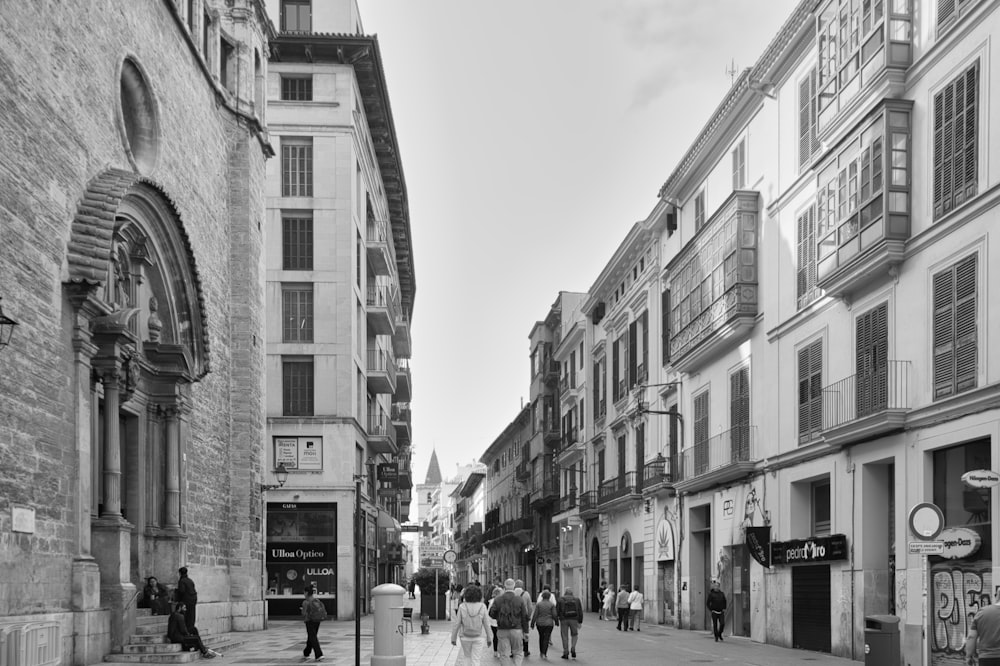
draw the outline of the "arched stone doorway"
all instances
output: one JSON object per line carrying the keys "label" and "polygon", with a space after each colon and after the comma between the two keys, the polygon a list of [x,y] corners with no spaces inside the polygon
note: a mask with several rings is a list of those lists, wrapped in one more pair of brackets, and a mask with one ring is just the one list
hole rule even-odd
{"label": "arched stone doorway", "polygon": [[100,573],[100,605],[112,609],[112,643],[119,644],[132,629],[137,584],[147,575],[173,581],[178,567],[186,563],[185,502],[185,460],[189,436],[190,386],[209,371],[208,337],[204,319],[204,301],[191,247],[178,211],[157,184],[135,173],[110,168],[91,181],[78,206],[67,251],[67,274],[64,289],[75,316],[73,330],[77,394],[76,433],[81,448],[89,451],[90,469],[81,470],[81,538]]}

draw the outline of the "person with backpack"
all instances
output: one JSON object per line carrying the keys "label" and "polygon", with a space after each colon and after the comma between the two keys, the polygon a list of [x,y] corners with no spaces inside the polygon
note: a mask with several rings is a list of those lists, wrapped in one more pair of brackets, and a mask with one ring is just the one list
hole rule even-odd
{"label": "person with backpack", "polygon": [[306,661],[312,652],[316,662],[323,661],[323,653],[318,640],[318,630],[321,622],[327,619],[325,604],[315,596],[315,587],[307,586],[304,591],[305,597],[301,609],[307,632],[307,639],[302,661]]}
{"label": "person with backpack", "polygon": [[504,584],[505,589],[504,593],[495,598],[490,610],[490,616],[497,620],[498,650],[501,664],[508,666],[513,661],[514,666],[521,666],[524,660],[523,645],[523,637],[528,629],[528,616],[525,612],[525,605],[521,598],[515,594],[515,581],[507,578]]}
{"label": "person with backpack", "polygon": [[456,610],[456,619],[452,629],[451,638],[452,645],[456,645],[459,637],[461,641],[461,650],[456,660],[456,664],[468,663],[472,666],[480,666],[487,638],[490,633],[489,617],[486,605],[482,603],[482,590],[474,585],[465,588],[463,601]]}
{"label": "person with backpack", "polygon": [[572,590],[567,588],[556,604],[556,615],[560,628],[563,651],[562,658],[567,659],[571,657],[576,660],[577,654],[576,649],[578,640],[579,628],[583,621],[583,608],[580,599],[574,596]]}
{"label": "person with backpack", "polygon": [[[534,603],[530,594],[525,588],[525,583],[519,579],[515,581],[515,595],[519,597],[524,605],[525,614],[527,618],[531,618],[534,610]],[[525,658],[530,656],[529,641],[529,633],[527,625],[525,625],[523,636],[523,644],[522,646]]]}
{"label": "person with backpack", "polygon": [[547,649],[552,644],[551,635],[555,626],[559,624],[556,614],[556,606],[550,591],[545,589],[535,607],[530,624],[531,628],[537,628],[539,639],[539,651],[543,659],[547,659]]}

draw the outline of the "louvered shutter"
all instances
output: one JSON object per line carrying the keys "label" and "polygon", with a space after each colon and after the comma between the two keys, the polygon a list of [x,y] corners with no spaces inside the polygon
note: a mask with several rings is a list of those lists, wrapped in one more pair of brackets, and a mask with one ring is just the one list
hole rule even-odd
{"label": "louvered shutter", "polygon": [[934,96],[933,106],[934,132],[933,177],[933,215],[936,220],[964,203],[978,192],[978,99],[979,67],[978,62]]}
{"label": "louvered shutter", "polygon": [[635,385],[637,381],[637,325],[637,321],[633,321],[629,326],[627,347],[628,385],[630,387]]}
{"label": "louvered shutter", "polygon": [[749,384],[749,368],[743,367],[730,375],[730,439],[732,462],[749,460],[750,401]]}
{"label": "louvered shutter", "polygon": [[648,311],[644,311],[640,317],[641,335],[641,366],[643,370],[639,380],[641,382],[645,382],[649,376],[648,355],[649,338]]}
{"label": "louvered shutter", "polygon": [[812,301],[816,285],[816,261],[817,251],[815,207],[811,206],[799,216],[797,223],[797,253],[798,257],[797,280],[797,287],[798,307],[803,307]]}
{"label": "louvered shutter", "polygon": [[799,97],[799,168],[806,166],[819,147],[817,128],[817,71],[815,68],[800,82]]}
{"label": "louvered shutter", "polygon": [[956,0],[938,0],[937,9],[937,24],[939,27],[948,21],[955,15],[956,5]]}
{"label": "louvered shutter", "polygon": [[708,440],[709,424],[709,392],[705,391],[694,398],[694,474],[698,475],[707,471],[709,462]]}
{"label": "louvered shutter", "polygon": [[822,341],[817,341],[798,351],[798,379],[799,385],[798,404],[799,436],[801,441],[807,441],[820,432],[823,426],[822,381]]}
{"label": "louvered shutter", "polygon": [[595,362],[592,367],[593,377],[592,381],[593,389],[592,393],[593,399],[593,415],[596,417],[600,412],[600,376],[600,364]]}
{"label": "louvered shutter", "polygon": [[887,354],[888,340],[887,317],[887,303],[883,303],[858,317],[856,325],[856,417],[859,418],[883,410],[887,407]]}
{"label": "louvered shutter", "polygon": [[977,383],[977,348],[976,281],[977,259],[975,254],[958,263],[955,269],[955,346],[955,392],[961,392],[975,387]]}
{"label": "louvered shutter", "polygon": [[619,375],[620,343],[620,338],[613,343],[612,358],[612,383],[613,402],[619,400]]}
{"label": "louvered shutter", "polygon": [[932,283],[933,317],[933,351],[934,397],[939,398],[954,394],[954,354],[955,350],[954,329],[954,272],[952,268],[934,275]]}
{"label": "louvered shutter", "polygon": [[666,366],[670,359],[669,345],[670,339],[670,289],[665,289],[661,295],[661,343],[662,365]]}

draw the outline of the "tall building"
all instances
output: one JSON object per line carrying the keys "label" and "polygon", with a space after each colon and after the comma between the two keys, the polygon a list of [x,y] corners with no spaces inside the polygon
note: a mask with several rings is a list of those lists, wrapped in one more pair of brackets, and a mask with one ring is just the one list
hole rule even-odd
{"label": "tall building", "polygon": [[[363,33],[356,0],[268,0],[279,34],[272,40],[267,84],[269,129],[278,158],[268,163],[265,265],[267,309],[267,462],[270,470],[282,465],[289,473],[287,483],[267,495],[268,610],[275,615],[297,615],[304,585],[315,583],[332,616],[346,619],[367,608],[367,594],[376,584],[401,580],[400,521],[407,520],[410,506],[410,329],[415,289],[407,193],[378,40]],[[355,566],[361,566],[361,591],[355,584]]]}
{"label": "tall building", "polygon": [[3,543],[0,576],[0,627],[6,644],[35,645],[31,663],[92,664],[117,651],[135,632],[137,594],[148,575],[172,586],[185,565],[199,590],[198,619],[202,632],[215,634],[261,628],[263,619],[260,522],[264,399],[263,217],[265,160],[273,154],[262,120],[263,101],[258,84],[265,77],[270,24],[261,4],[252,0],[143,1],[5,5],[0,23],[0,136],[4,137],[4,159],[0,167],[0,293],[4,314],[19,323],[8,344],[0,349],[0,447],[0,528]]}

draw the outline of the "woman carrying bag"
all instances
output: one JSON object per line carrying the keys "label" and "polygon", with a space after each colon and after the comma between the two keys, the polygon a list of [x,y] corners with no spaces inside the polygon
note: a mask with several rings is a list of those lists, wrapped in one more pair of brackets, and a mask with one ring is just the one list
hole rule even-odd
{"label": "woman carrying bag", "polygon": [[467,664],[471,666],[480,666],[487,638],[491,632],[486,604],[482,603],[482,590],[476,586],[470,586],[466,589],[463,601],[457,608],[451,635],[451,645],[456,645],[459,638],[461,642],[461,648],[455,662],[456,666]]}

